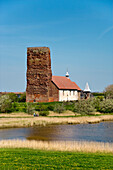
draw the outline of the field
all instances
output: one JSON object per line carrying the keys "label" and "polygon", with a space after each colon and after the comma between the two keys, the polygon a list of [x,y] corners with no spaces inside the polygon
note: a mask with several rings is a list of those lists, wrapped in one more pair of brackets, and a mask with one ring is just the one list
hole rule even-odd
{"label": "field", "polygon": [[108,169],[113,169],[113,156],[112,154],[96,153],[87,153],[73,152],[69,152],[49,151],[44,151],[28,149],[0,149],[0,169],[10,170],[15,169],[103,169],[101,170]]}

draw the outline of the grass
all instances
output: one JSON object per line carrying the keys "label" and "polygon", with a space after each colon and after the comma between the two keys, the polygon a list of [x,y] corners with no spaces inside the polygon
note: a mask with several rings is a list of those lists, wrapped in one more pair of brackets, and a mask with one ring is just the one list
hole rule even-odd
{"label": "grass", "polygon": [[97,114],[99,113],[95,114],[97,113],[93,114],[89,114],[91,115],[84,114],[80,115],[81,114],[69,115],[64,115],[63,117],[63,114],[58,114],[60,115],[57,114],[56,116],[56,114],[52,116],[53,115],[46,116],[49,117],[55,117],[60,118],[73,117],[71,118],[76,117],[85,117],[83,116],[87,117],[91,117],[94,116],[92,117],[96,116],[95,117],[109,115],[113,115],[113,113],[99,114],[101,113]]}
{"label": "grass", "polygon": [[96,153],[88,153],[72,152],[68,152],[50,151],[46,151],[27,149],[0,149],[0,168],[1,170],[24,169],[28,170],[31,169],[65,169],[69,170],[74,169],[103,169],[101,170],[108,169],[113,169],[113,156],[112,154]]}
{"label": "grass", "polygon": [[37,149],[46,150],[63,151],[68,151],[87,152],[91,152],[95,153],[96,152],[113,153],[113,143],[94,142],[78,141],[43,141],[27,140],[1,140],[0,143],[0,148],[26,148]]}
{"label": "grass", "polygon": [[[0,118],[0,128],[6,128],[23,127],[40,126],[45,126],[49,124],[73,124],[90,123],[98,123],[102,121],[113,121],[113,115],[109,115],[89,116],[72,117],[69,117],[69,114],[66,118],[66,114],[65,117],[33,117],[33,115],[29,115],[28,118],[25,113],[25,115],[23,114],[20,116],[16,114],[14,117],[14,114],[10,117],[8,113],[7,116],[4,118]],[[3,113],[1,116],[3,117]],[[4,115],[5,117],[5,114]]]}

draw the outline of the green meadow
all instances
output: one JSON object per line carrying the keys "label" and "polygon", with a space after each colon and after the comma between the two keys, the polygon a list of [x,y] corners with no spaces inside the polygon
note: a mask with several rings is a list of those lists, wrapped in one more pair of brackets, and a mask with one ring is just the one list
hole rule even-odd
{"label": "green meadow", "polygon": [[46,151],[27,149],[0,149],[0,169],[6,170],[18,169],[69,169],[67,170],[74,169],[103,169],[101,170],[108,169],[113,169],[113,154],[107,153],[90,153],[74,152],[70,152],[50,151]]}

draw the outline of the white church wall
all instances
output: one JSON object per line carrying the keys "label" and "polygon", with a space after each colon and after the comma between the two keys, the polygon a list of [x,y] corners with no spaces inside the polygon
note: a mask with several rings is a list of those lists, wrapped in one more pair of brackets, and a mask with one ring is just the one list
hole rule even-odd
{"label": "white church wall", "polygon": [[59,101],[69,101],[78,100],[78,91],[76,90],[59,90]]}

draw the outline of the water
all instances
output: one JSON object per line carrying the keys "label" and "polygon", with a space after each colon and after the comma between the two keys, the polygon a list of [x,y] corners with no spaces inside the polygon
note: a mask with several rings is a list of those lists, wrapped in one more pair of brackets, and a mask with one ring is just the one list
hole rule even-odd
{"label": "water", "polygon": [[42,126],[33,127],[25,128],[16,128],[4,129],[0,129],[0,140],[7,139],[18,139],[27,140],[25,139],[33,140],[52,141],[56,141],[60,140],[65,141],[89,141],[108,142],[113,142],[113,121],[109,121],[107,122],[103,122],[95,124],[86,124],[68,125],[49,125],[44,127]]}

